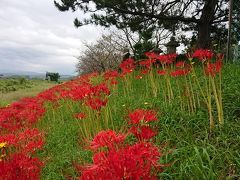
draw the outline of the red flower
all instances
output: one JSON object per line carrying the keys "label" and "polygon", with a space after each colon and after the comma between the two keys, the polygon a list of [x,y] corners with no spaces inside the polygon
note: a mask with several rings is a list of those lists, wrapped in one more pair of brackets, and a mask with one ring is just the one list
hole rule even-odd
{"label": "red flower", "polygon": [[151,52],[146,52],[145,55],[150,59],[157,59],[159,55],[155,54],[157,53]]}
{"label": "red flower", "polygon": [[158,60],[159,61],[163,64],[172,64],[175,60],[177,56],[177,54],[176,53],[172,54],[169,54],[157,56],[159,57],[157,58]]}
{"label": "red flower", "polygon": [[114,85],[118,84],[118,81],[116,79],[112,79],[111,82],[112,85]]}
{"label": "red flower", "polygon": [[161,75],[165,75],[166,73],[166,71],[164,70],[159,70],[158,69],[157,74]]}
{"label": "red flower", "polygon": [[91,88],[91,94],[95,96],[101,96],[102,94],[105,95],[110,95],[110,91],[107,85],[103,83],[92,87]]}
{"label": "red flower", "polygon": [[42,166],[43,168],[43,163],[37,158],[32,158],[20,153],[16,153],[7,161],[0,161],[0,179],[26,179],[33,180],[40,179],[40,174]]}
{"label": "red flower", "polygon": [[99,110],[103,107],[106,106],[107,102],[107,99],[103,100],[99,98],[92,98],[88,99],[86,103],[87,105],[88,106],[92,108],[94,110]]}
{"label": "red flower", "polygon": [[144,75],[148,73],[149,73],[149,69],[143,69],[145,70],[141,70],[141,74]]}
{"label": "red flower", "polygon": [[147,122],[156,121],[157,119],[157,113],[155,111],[149,110],[140,109],[136,109],[136,110],[128,115],[128,116],[131,121],[128,123],[133,124],[140,124],[142,122],[149,123]]}
{"label": "red flower", "polygon": [[191,71],[188,69],[178,69],[180,70],[176,70],[170,73],[171,75],[171,76],[175,77],[178,76],[182,76],[186,75]]}
{"label": "red flower", "polygon": [[82,119],[86,118],[86,115],[83,113],[78,113],[73,116],[78,119]]}
{"label": "red flower", "polygon": [[114,79],[117,77],[119,76],[117,75],[119,75],[117,71],[108,70],[110,71],[106,71],[103,76],[104,76],[105,80],[109,80]]}
{"label": "red flower", "polygon": [[155,63],[156,60],[154,59],[149,59],[145,60],[141,61],[140,60],[139,65],[148,69],[150,69],[153,63]]}
{"label": "red flower", "polygon": [[205,49],[200,49],[196,50],[193,54],[193,57],[196,58],[198,58],[201,62],[202,60],[202,62],[211,60],[214,54],[211,50]]}
{"label": "red flower", "polygon": [[159,151],[157,147],[150,143],[138,143],[131,146],[126,146],[119,149],[114,149],[105,153],[99,153],[94,156],[94,164],[86,166],[81,168],[82,170],[81,175],[82,173],[81,180],[89,179],[87,180],[104,179],[109,180],[114,179],[118,180],[125,179],[157,179],[157,173],[162,170],[163,165],[157,163],[162,155]]}
{"label": "red flower", "polygon": [[185,62],[184,61],[181,61],[177,62],[175,66],[178,68],[183,68],[185,66]]}
{"label": "red flower", "polygon": [[137,127],[133,126],[130,130],[131,133],[135,135],[134,136],[140,140],[147,139],[147,140],[153,137],[158,133],[154,131],[153,130],[151,127],[147,126],[141,126]]}
{"label": "red flower", "polygon": [[214,77],[216,74],[221,72],[222,66],[222,62],[221,60],[217,60],[216,63],[209,63],[206,65],[205,72],[207,75],[210,75]]}
{"label": "red flower", "polygon": [[124,139],[125,141],[126,136],[122,134],[117,134],[113,131],[112,130],[108,130],[106,131],[102,131],[100,132],[96,135],[91,143],[91,148],[96,150],[97,149],[101,147],[104,147],[113,148],[115,145],[123,143]]}
{"label": "red flower", "polygon": [[135,64],[133,59],[131,58],[129,58],[125,60],[120,64],[121,71],[122,69],[123,74],[131,73],[135,68]]}

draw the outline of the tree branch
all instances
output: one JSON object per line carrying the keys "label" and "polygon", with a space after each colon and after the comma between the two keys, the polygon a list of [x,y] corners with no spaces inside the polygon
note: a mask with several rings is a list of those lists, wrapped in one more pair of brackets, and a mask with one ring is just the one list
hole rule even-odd
{"label": "tree branch", "polygon": [[122,9],[115,7],[110,6],[107,4],[106,3],[106,7],[112,9],[116,12],[124,14],[127,14],[141,16],[150,18],[154,18],[158,20],[176,21],[180,21],[186,23],[197,23],[200,21],[194,17],[190,17],[176,16],[167,16],[162,13],[158,14],[152,14],[140,12],[135,11],[135,12],[124,9]]}

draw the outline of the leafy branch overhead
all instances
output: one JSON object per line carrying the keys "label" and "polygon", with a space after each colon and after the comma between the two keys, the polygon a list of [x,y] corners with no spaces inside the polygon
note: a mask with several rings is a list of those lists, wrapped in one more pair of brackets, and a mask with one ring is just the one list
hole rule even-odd
{"label": "leafy branch overhead", "polygon": [[168,1],[160,0],[150,0],[146,1],[136,0],[129,1],[125,0],[92,0],[94,1],[86,0],[63,0],[54,2],[57,8],[61,11],[73,10],[72,11],[80,10],[91,17],[87,18],[75,19],[74,23],[76,27],[91,24],[99,25],[109,27],[113,25],[120,29],[128,27],[133,31],[140,31],[148,27],[152,27],[156,29],[163,26],[167,29],[178,28],[195,30],[198,31],[198,46],[204,48],[208,47],[210,45],[211,27],[227,21],[228,9],[228,0],[172,0]]}

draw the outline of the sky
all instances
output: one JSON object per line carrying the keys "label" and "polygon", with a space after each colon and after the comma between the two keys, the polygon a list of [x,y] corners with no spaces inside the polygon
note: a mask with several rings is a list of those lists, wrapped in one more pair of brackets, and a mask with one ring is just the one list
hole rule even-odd
{"label": "sky", "polygon": [[75,66],[77,62],[76,58],[84,49],[84,43],[93,43],[99,38],[104,31],[102,28],[91,25],[86,26],[76,29],[73,24],[74,17],[80,18],[84,15],[79,12],[72,13],[71,11],[63,12],[58,11],[54,5],[53,0],[0,0],[1,7],[0,10],[0,73],[11,73],[26,72],[45,73],[46,71],[55,72],[59,72],[60,74],[71,75],[75,74]]}

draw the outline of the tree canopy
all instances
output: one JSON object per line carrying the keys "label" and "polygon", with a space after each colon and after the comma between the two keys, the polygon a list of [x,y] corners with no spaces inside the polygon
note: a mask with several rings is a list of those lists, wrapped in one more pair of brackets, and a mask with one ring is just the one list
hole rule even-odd
{"label": "tree canopy", "polygon": [[89,14],[89,16],[80,20],[76,18],[74,23],[77,27],[88,24],[94,24],[109,27],[113,25],[120,29],[128,27],[133,31],[140,31],[148,29],[156,29],[162,27],[174,31],[174,29],[189,30],[193,30],[197,31],[197,46],[201,48],[208,48],[211,43],[211,34],[213,30],[217,28],[222,22],[226,22],[228,19],[228,0],[171,0],[167,1],[163,0],[145,0],[147,1],[139,0],[61,0],[53,2],[60,11],[66,11],[70,10],[74,11],[79,10]]}
{"label": "tree canopy", "polygon": [[122,60],[122,56],[125,48],[127,45],[123,42],[125,41],[119,41],[114,38],[113,35],[103,35],[100,39],[99,38],[95,44],[85,44],[86,49],[80,53],[82,54],[76,59],[78,59],[77,70],[79,74],[85,74],[93,72],[103,72],[109,69],[117,69],[119,64]]}

